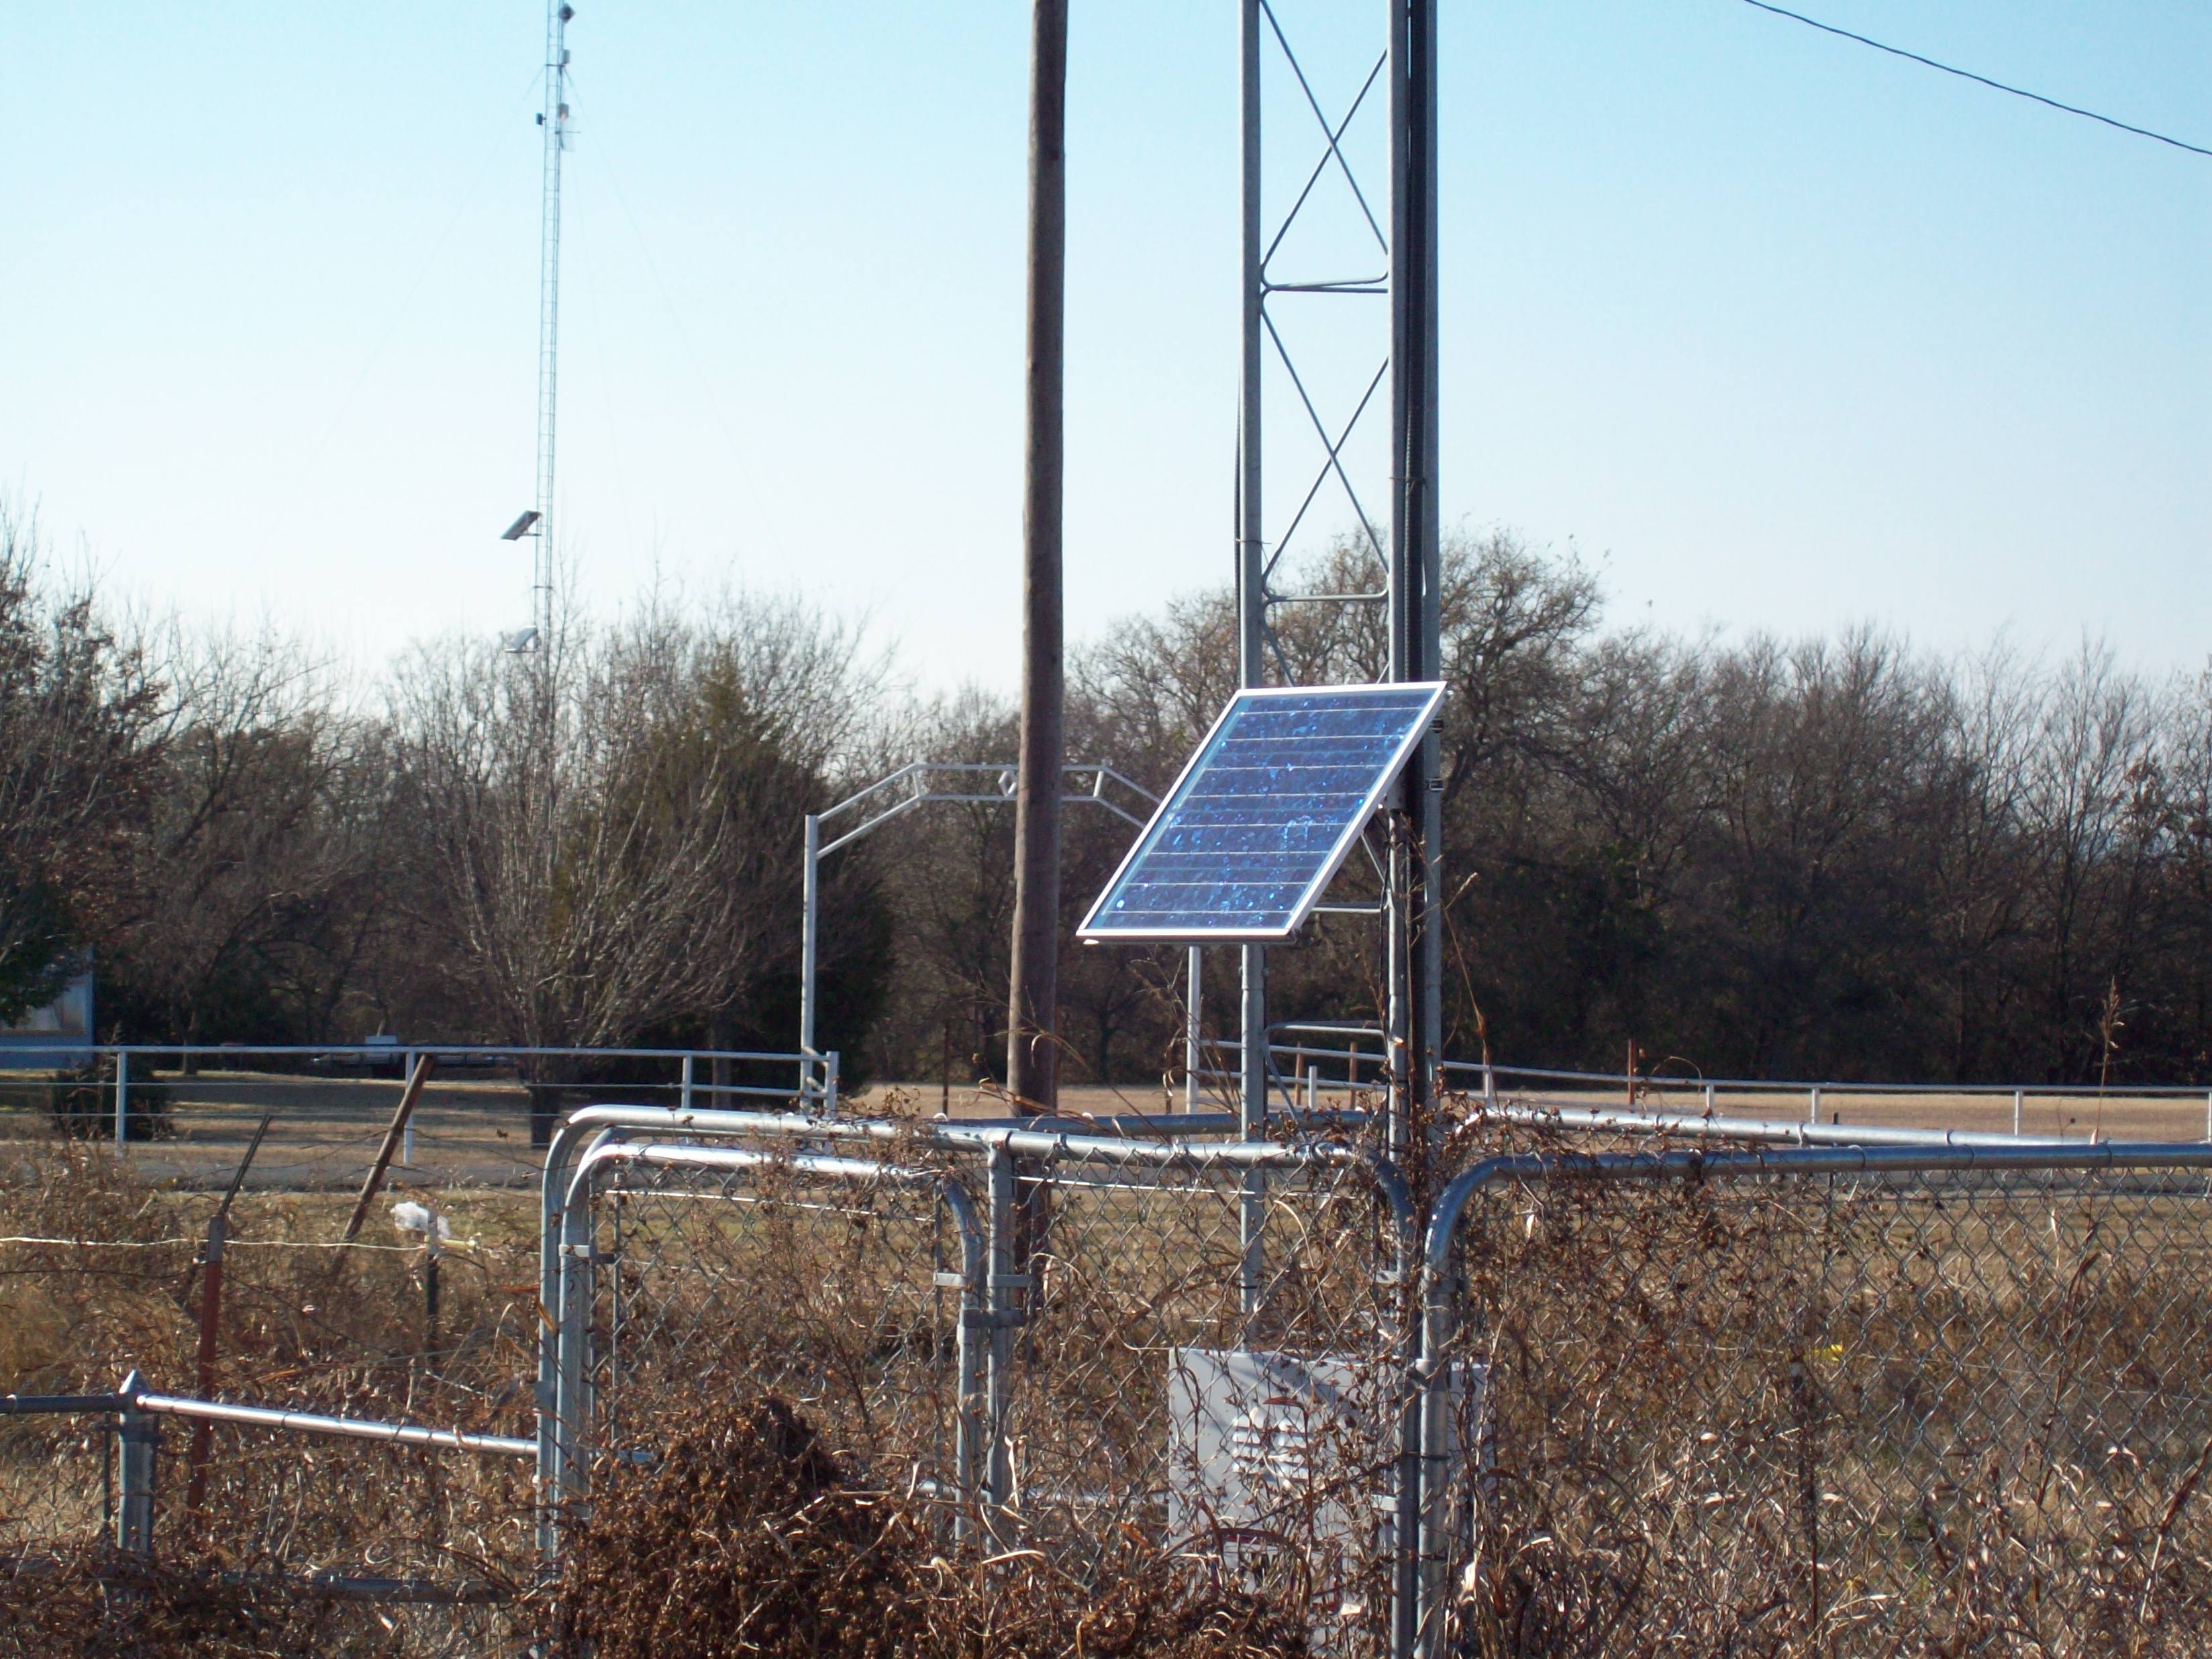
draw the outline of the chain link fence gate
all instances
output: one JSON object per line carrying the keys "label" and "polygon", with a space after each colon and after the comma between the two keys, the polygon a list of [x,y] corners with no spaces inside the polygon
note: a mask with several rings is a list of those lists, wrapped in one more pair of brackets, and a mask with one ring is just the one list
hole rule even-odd
{"label": "chain link fence gate", "polygon": [[[1383,1645],[1399,1573],[1411,1566],[1401,1426],[1414,1323],[1403,1266],[1413,1237],[1411,1202],[1390,1168],[1342,1146],[1154,1142],[949,1125],[840,1124],[738,1113],[671,1115],[605,1110],[580,1120],[549,1164],[547,1414],[543,1468],[567,1504],[586,1498],[595,1459],[649,1446],[671,1407],[689,1400],[782,1395],[876,1483],[947,1499],[953,1526],[973,1517],[990,1550],[1042,1549],[1079,1574],[1129,1547],[1207,1557],[1238,1583],[1304,1596],[1328,1650]],[[887,1162],[820,1148],[895,1140]]]}
{"label": "chain link fence gate", "polygon": [[[2052,1656],[2201,1654],[2212,1637],[2212,1391],[2204,1370],[2212,1324],[2212,1148],[2109,1146],[2008,1152],[1886,1149],[1498,1158],[1468,1170],[1443,1194],[1430,1222],[1422,1374],[1432,1388],[1422,1428],[1429,1446],[1482,1444],[1487,1455],[1424,1462],[1420,1652],[1521,1655],[2025,1653]],[[1454,1363],[1485,1370],[1479,1418],[1441,1387]]]}
{"label": "chain link fence gate", "polygon": [[583,1498],[594,1457],[648,1451],[672,1413],[712,1402],[779,1395],[795,1407],[869,1481],[945,1503],[957,1524],[960,1501],[974,1494],[983,1394],[985,1229],[978,1207],[951,1170],[833,1155],[775,1137],[752,1146],[632,1139],[637,1130],[607,1129],[574,1159],[548,1252],[558,1288],[542,1467],[562,1503]]}

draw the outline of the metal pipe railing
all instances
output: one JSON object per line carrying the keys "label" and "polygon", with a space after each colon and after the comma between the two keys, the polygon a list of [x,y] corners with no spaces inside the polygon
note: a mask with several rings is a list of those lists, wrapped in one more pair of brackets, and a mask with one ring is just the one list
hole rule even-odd
{"label": "metal pipe railing", "polygon": [[501,1455],[534,1456],[538,1447],[534,1438],[489,1435],[410,1425],[141,1392],[131,1401],[135,1409],[142,1413],[332,1437],[358,1439],[412,1446],[434,1447]]}
{"label": "metal pipe railing", "polygon": [[1479,1107],[1472,1121],[1596,1132],[1638,1133],[1698,1139],[1759,1140],[1799,1146],[1885,1146],[1907,1147],[2081,1146],[2090,1143],[2009,1133],[1862,1125],[1823,1125],[1797,1121],[1600,1109],[1529,1106],[1502,1102]]}

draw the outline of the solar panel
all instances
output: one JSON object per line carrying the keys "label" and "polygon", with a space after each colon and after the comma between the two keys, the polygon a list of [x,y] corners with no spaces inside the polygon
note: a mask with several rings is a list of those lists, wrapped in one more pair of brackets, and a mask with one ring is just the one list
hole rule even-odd
{"label": "solar panel", "polygon": [[1437,683],[1250,690],[1235,696],[1079,929],[1082,939],[1266,940],[1288,937],[1308,916],[1432,720],[1445,689]]}

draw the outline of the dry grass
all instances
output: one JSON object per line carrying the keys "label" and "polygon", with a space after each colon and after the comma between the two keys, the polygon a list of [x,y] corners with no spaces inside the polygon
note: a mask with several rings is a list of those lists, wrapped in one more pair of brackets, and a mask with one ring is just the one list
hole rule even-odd
{"label": "dry grass", "polygon": [[662,1458],[650,1471],[615,1475],[568,1544],[550,1628],[557,1644],[604,1659],[738,1659],[738,1656],[802,1654],[824,1659],[1296,1659],[1308,1649],[1303,1623],[1278,1603],[1230,1586],[1133,1540],[1077,1577],[1033,1549],[981,1553],[950,1544],[935,1514],[900,1492],[859,1486],[804,1419],[772,1395],[743,1409],[692,1409],[672,1419]]}
{"label": "dry grass", "polygon": [[[1455,1641],[1488,1658],[2008,1652],[2063,1659],[2212,1651],[2212,1395],[2200,1379],[2212,1332],[2212,1201],[2202,1177],[1990,1177],[1620,1188],[1569,1180],[1489,1193],[1468,1219],[1462,1358],[1488,1369],[1486,1412],[1462,1422],[1466,1529],[1454,1547]],[[1269,1184],[1267,1294],[1249,1309],[1237,1296],[1240,1193],[1234,1176],[1088,1186],[1066,1170],[1049,1185],[1051,1224],[1008,1345],[1014,1503],[955,1544],[948,1504],[958,1409],[957,1236],[926,1188],[811,1184],[786,1167],[732,1182],[633,1171],[600,1211],[596,1437],[670,1453],[654,1471],[605,1475],[597,1519],[578,1528],[563,1602],[604,1659],[710,1653],[732,1628],[782,1631],[758,1651],[1221,1655],[1281,1651],[1324,1593],[1364,1611],[1329,1646],[1374,1647],[1386,1565],[1379,1531],[1310,1540],[1290,1555],[1302,1582],[1228,1593],[1216,1538],[1170,1528],[1168,1381],[1178,1346],[1351,1355],[1371,1377],[1379,1431],[1328,1499],[1364,1514],[1389,1481],[1389,1406],[1410,1328],[1386,1218],[1363,1182]],[[256,1195],[239,1214],[221,1385],[238,1396],[527,1434],[535,1311],[535,1206],[520,1192],[454,1190],[445,1200],[478,1248],[447,1259],[443,1337],[427,1342],[416,1252],[296,1249],[334,1237],[345,1201],[326,1192]],[[205,1522],[176,1513],[181,1458],[167,1457],[161,1534],[212,1594],[243,1577],[337,1569],[521,1587],[530,1574],[527,1468],[222,1431]],[[0,1384],[52,1389],[110,1387],[126,1362],[169,1389],[186,1387],[198,1305],[185,1287],[210,1198],[119,1174],[105,1150],[52,1147],[0,1161],[0,1231],[86,1242],[0,1248]],[[52,1421],[0,1430],[0,1505],[18,1546],[88,1540],[98,1524],[100,1446]],[[328,1651],[499,1651],[483,1620],[459,1649],[453,1615],[404,1614],[375,1650],[361,1611],[267,1601],[271,1644],[319,1618]],[[1589,1143],[1492,1127],[1468,1133],[1449,1158]]]}
{"label": "dry grass", "polygon": [[[334,1574],[513,1586],[532,1571],[532,1494],[527,1466],[220,1425],[210,1431],[206,1499],[197,1514],[184,1505],[191,1425],[163,1419],[155,1512],[164,1576],[137,1588],[117,1579],[100,1543],[112,1480],[111,1435],[98,1419],[47,1417],[0,1420],[0,1551],[32,1564],[54,1588],[38,1599],[56,1622],[46,1651],[176,1653],[441,1652],[470,1632],[469,1652],[501,1652],[482,1611],[376,1609],[292,1593],[307,1574]],[[229,1397],[363,1417],[409,1419],[517,1436],[534,1432],[535,1206],[521,1193],[459,1191],[443,1197],[457,1235],[473,1243],[445,1257],[438,1340],[425,1327],[422,1252],[404,1247],[380,1214],[356,1249],[331,1249],[349,1203],[336,1193],[263,1193],[244,1195],[232,1213],[216,1389]],[[200,1287],[196,1260],[214,1195],[144,1181],[102,1147],[15,1143],[0,1165],[0,1236],[57,1242],[0,1244],[0,1390],[23,1393],[104,1392],[135,1365],[156,1391],[195,1393]],[[161,1610],[173,1604],[177,1619],[204,1628],[205,1646],[168,1646]],[[235,1602],[242,1624],[216,1614]]]}

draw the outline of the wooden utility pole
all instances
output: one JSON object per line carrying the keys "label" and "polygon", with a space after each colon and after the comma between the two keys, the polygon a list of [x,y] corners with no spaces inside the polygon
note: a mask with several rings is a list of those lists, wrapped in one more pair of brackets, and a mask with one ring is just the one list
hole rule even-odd
{"label": "wooden utility pole", "polygon": [[1016,828],[1017,849],[1008,1042],[1007,1089],[1026,1110],[1052,1110],[1056,1103],[1056,1024],[1063,713],[1062,500],[1065,274],[1065,100],[1067,27],[1067,0],[1033,0],[1028,226],[1026,414],[1024,517],[1024,669]]}

